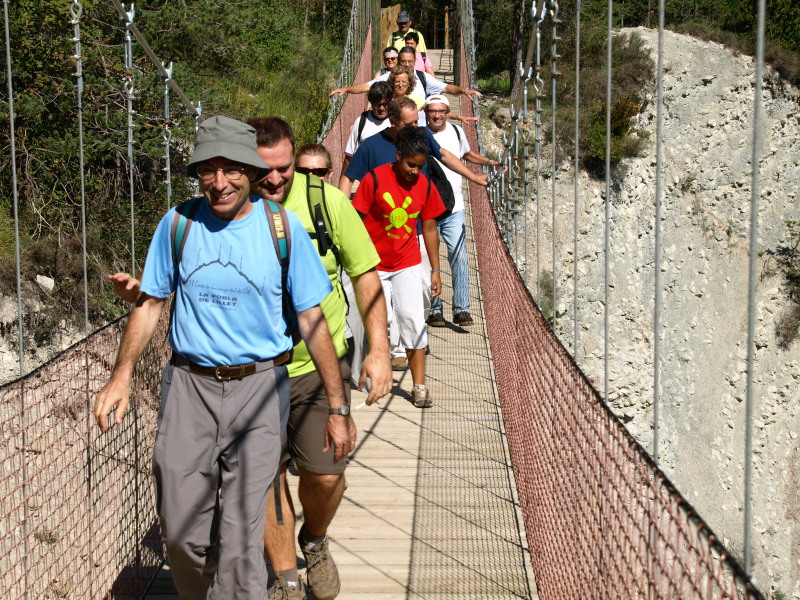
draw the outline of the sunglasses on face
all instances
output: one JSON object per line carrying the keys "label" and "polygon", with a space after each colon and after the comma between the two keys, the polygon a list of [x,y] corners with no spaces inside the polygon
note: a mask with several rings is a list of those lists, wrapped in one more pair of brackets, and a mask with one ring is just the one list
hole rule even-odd
{"label": "sunglasses on face", "polygon": [[314,168],[300,167],[298,166],[294,168],[299,173],[308,175],[309,174],[313,174],[321,178],[326,176],[330,172],[330,168]]}
{"label": "sunglasses on face", "polygon": [[373,105],[373,107],[377,108],[378,107],[386,107],[391,103],[388,101],[381,101],[383,102],[379,102]]}

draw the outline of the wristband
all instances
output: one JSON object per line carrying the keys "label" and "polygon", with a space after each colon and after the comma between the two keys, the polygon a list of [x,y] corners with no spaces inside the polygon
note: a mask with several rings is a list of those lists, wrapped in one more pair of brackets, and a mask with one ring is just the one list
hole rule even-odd
{"label": "wristband", "polygon": [[433,269],[432,268],[431,273],[440,272],[441,272],[441,269]]}

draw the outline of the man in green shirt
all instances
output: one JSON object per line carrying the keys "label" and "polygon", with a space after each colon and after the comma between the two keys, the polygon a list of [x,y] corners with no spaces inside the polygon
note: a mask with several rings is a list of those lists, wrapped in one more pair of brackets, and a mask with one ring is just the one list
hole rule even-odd
{"label": "man in green shirt", "polygon": [[396,22],[398,29],[390,35],[384,47],[394,47],[399,51],[402,47],[406,46],[405,37],[409,32],[416,32],[419,36],[419,41],[416,50],[421,53],[427,53],[427,49],[425,43],[423,35],[418,31],[411,28],[411,21],[408,11],[401,11],[398,15]]}
{"label": "man in green shirt", "polygon": [[[305,520],[298,539],[307,564],[306,579],[313,597],[319,600],[332,600],[338,593],[340,584],[337,570],[328,550],[327,530],[337,510],[344,492],[346,460],[335,461],[328,447],[337,427],[343,424],[355,434],[355,427],[349,414],[330,412],[323,385],[305,346],[303,342],[296,346],[290,367],[291,409],[287,431],[288,451],[283,454],[280,475],[282,525],[278,523],[274,495],[270,492],[265,533],[265,549],[277,578],[269,592],[269,598],[305,598],[304,587],[298,576],[294,540],[295,520],[285,476],[289,458],[293,459],[300,475],[298,492]],[[359,310],[365,324],[370,351],[363,361],[358,387],[362,389],[368,376],[372,381],[366,404],[371,404],[389,392],[392,384],[392,371],[389,356],[386,306],[380,281],[375,268],[379,261],[378,255],[360,218],[345,195],[329,184],[324,184],[325,201],[330,223],[330,238],[338,248],[342,267],[352,280]],[[294,135],[288,123],[279,118],[265,118],[248,121],[256,129],[257,153],[271,169],[268,176],[256,183],[254,191],[263,197],[282,203],[286,209],[297,214],[308,231],[314,231],[308,205],[307,176],[294,171]],[[347,350],[345,335],[346,307],[335,255],[330,251],[321,257],[334,289],[320,304],[343,369],[343,381],[349,382],[349,368],[343,358]]]}

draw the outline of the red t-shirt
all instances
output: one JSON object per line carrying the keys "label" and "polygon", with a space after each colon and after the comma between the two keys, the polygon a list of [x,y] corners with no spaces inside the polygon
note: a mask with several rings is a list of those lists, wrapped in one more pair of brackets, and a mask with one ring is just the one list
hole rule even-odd
{"label": "red t-shirt", "polygon": [[[435,186],[429,185],[427,177],[421,174],[413,184],[397,175],[389,163],[373,170],[375,177],[368,173],[361,182],[353,200],[353,206],[359,212],[366,215],[364,223],[381,260],[376,269],[383,271],[395,271],[413,266],[421,263],[421,255],[416,231],[418,220],[425,220],[437,218],[445,209],[443,202]],[[377,190],[374,184],[377,178]]]}

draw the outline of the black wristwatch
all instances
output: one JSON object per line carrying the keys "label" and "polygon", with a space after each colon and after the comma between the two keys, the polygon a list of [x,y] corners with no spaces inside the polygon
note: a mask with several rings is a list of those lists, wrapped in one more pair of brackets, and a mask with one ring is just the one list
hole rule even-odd
{"label": "black wristwatch", "polygon": [[329,415],[337,414],[339,415],[346,416],[350,414],[350,405],[346,404],[336,408],[329,408]]}

